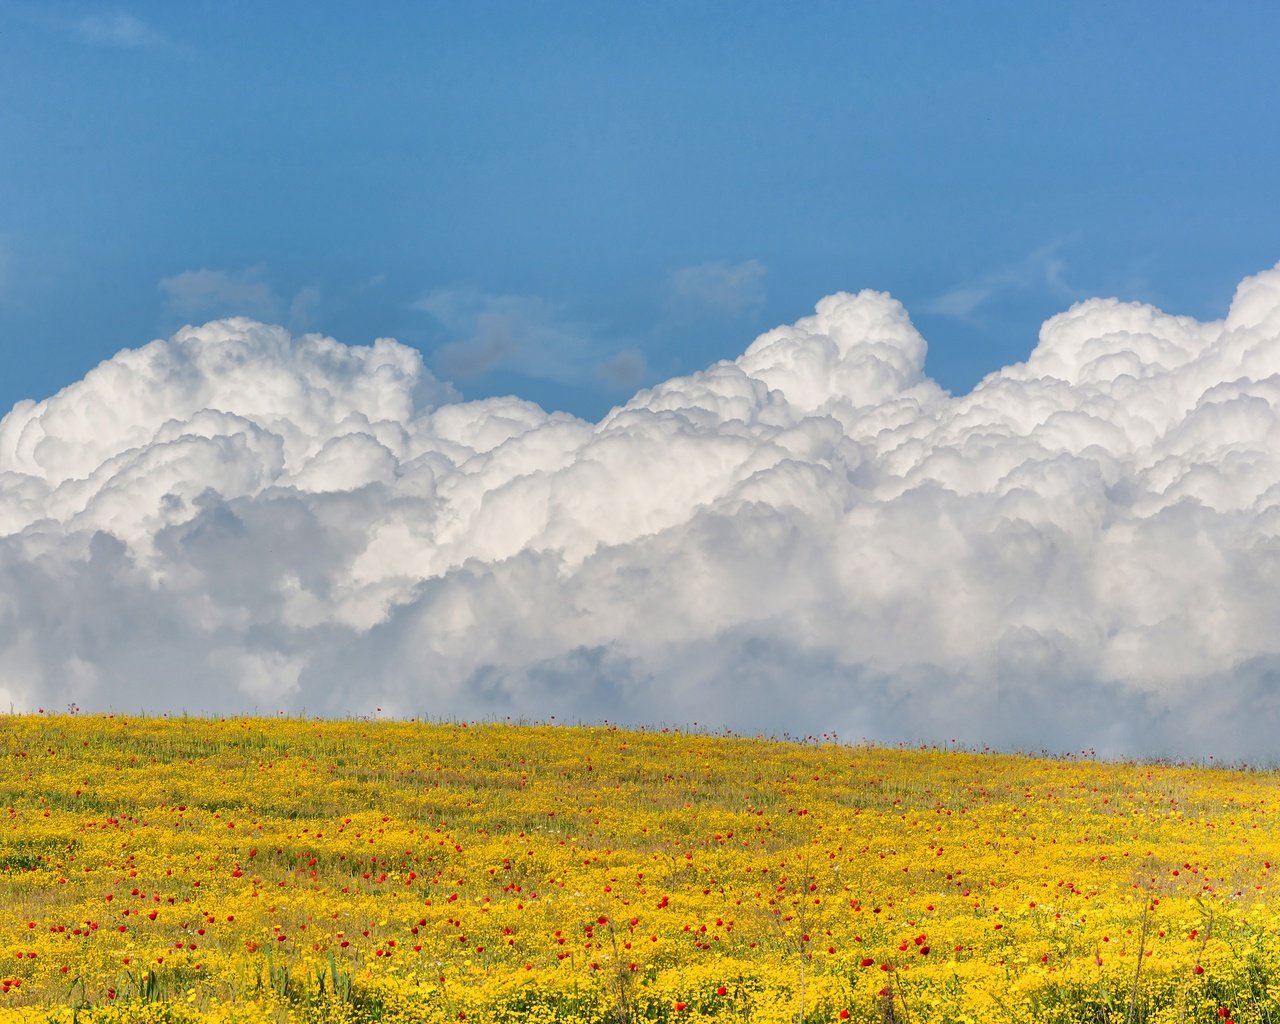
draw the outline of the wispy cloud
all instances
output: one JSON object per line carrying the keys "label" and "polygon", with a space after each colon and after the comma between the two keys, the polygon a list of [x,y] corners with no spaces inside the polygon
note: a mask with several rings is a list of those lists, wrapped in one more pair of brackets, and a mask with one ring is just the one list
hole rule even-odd
{"label": "wispy cloud", "polygon": [[157,286],[164,297],[164,311],[168,317],[193,322],[231,316],[244,316],[284,324],[297,332],[317,328],[324,301],[323,291],[315,285],[304,286],[287,299],[271,284],[265,267],[260,265],[236,270],[202,268],[184,271],[162,279]]}
{"label": "wispy cloud", "polygon": [[597,367],[597,376],[611,388],[622,391],[630,391],[639,387],[643,382],[648,370],[646,355],[637,348],[629,347],[620,351]]}
{"label": "wispy cloud", "polygon": [[588,383],[594,376],[619,387],[634,374],[636,359],[612,352],[608,343],[597,338],[591,328],[577,322],[560,307],[539,296],[492,294],[473,287],[437,288],[412,303],[412,308],[430,315],[441,328],[444,337],[431,354],[433,369],[450,380],[475,379],[497,369],[508,369],[533,378],[575,384]]}
{"label": "wispy cloud", "polygon": [[80,40],[90,45],[128,49],[167,48],[174,44],[164,33],[127,11],[117,10],[112,12],[86,15],[70,23],[69,28]]}
{"label": "wispy cloud", "polygon": [[965,320],[972,319],[982,307],[1001,296],[1011,292],[1044,291],[1056,299],[1070,298],[1075,290],[1063,279],[1067,261],[1060,255],[1061,243],[1056,242],[1034,251],[1018,263],[996,269],[972,281],[948,290],[924,305],[921,311]]}
{"label": "wispy cloud", "polygon": [[319,321],[324,302],[324,294],[318,286],[308,285],[300,289],[292,298],[289,305],[289,326],[295,330],[306,330],[314,328]]}
{"label": "wispy cloud", "polygon": [[765,297],[764,286],[765,267],[758,260],[753,259],[734,264],[716,261],[676,269],[670,276],[668,287],[670,304],[680,309],[703,312],[736,313],[763,305]]}
{"label": "wispy cloud", "polygon": [[993,284],[981,284],[954,288],[944,293],[925,305],[922,311],[962,319],[970,318],[975,310],[989,299],[997,291]]}
{"label": "wispy cloud", "polygon": [[206,269],[187,270],[159,281],[159,288],[165,297],[166,307],[169,312],[185,318],[244,315],[266,320],[278,321],[284,304],[266,280],[264,267],[258,266],[236,271]]}

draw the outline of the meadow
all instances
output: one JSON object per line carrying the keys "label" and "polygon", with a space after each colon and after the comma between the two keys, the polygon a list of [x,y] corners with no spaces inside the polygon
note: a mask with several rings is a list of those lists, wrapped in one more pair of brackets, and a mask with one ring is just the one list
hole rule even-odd
{"label": "meadow", "polygon": [[578,726],[66,715],[0,717],[0,1022],[617,1022],[1081,1022],[1280,1021],[1280,886],[1280,777],[1273,770],[844,745],[829,737],[796,741]]}

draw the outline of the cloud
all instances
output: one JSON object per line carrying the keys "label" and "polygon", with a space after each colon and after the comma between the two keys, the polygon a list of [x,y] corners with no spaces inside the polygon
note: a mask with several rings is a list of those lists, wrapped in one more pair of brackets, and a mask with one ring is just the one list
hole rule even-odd
{"label": "cloud", "polygon": [[319,286],[309,285],[300,289],[290,301],[288,323],[293,330],[305,330],[313,327],[323,307],[324,296]]}
{"label": "cloud", "polygon": [[721,313],[735,313],[761,306],[765,298],[763,283],[766,268],[759,262],[753,259],[735,264],[719,261],[681,268],[672,273],[669,280],[669,297],[672,305],[682,310]]}
{"label": "cloud", "polygon": [[628,347],[620,351],[597,367],[597,376],[611,389],[631,391],[638,387],[647,373],[647,360],[643,352],[635,348]]}
{"label": "cloud", "polygon": [[166,315],[190,322],[211,317],[246,316],[286,324],[294,331],[312,330],[321,317],[325,304],[325,295],[317,285],[304,285],[287,301],[271,286],[265,267],[255,266],[239,270],[188,270],[162,279],[158,286],[164,298],[164,308]]}
{"label": "cloud", "polygon": [[1059,255],[1060,243],[1054,243],[1034,251],[1019,263],[993,271],[970,283],[952,288],[925,305],[922,311],[963,320],[972,319],[980,307],[1001,295],[1013,291],[1043,291],[1059,299],[1070,297],[1075,291],[1063,280],[1067,262]]}
{"label": "cloud", "polygon": [[599,343],[593,340],[588,329],[567,319],[559,308],[537,296],[497,295],[470,288],[448,288],[431,291],[412,304],[414,309],[427,313],[439,324],[448,340],[439,343],[432,352],[432,366],[447,378],[457,380],[475,379],[497,369],[513,370],[532,378],[579,384],[589,382],[602,357]]}
{"label": "cloud", "polygon": [[[1225,319],[1207,323],[1112,299],[1089,299],[1046,321],[1028,357],[953,398],[926,375],[926,345],[897,301],[873,291],[824,297],[811,315],[760,335],[739,358],[642,390],[595,425],[512,398],[461,403],[411,349],[388,339],[360,347],[242,319],[215,321],[119,354],[46,401],[19,403],[0,423],[0,701],[37,706],[165,710],[350,712],[680,722],[803,735],[834,730],[847,739],[956,741],[1033,749],[1255,758],[1273,754],[1280,704],[1280,267],[1242,281]],[[439,294],[433,308],[472,323],[476,300]]]}
{"label": "cloud", "polygon": [[185,271],[162,279],[159,285],[169,312],[185,318],[233,315],[241,315],[270,320],[279,320],[283,306],[282,301],[266,280],[264,267],[252,267],[238,271],[201,269]]}
{"label": "cloud", "polygon": [[135,49],[169,47],[171,43],[167,36],[134,15],[122,10],[112,12],[87,15],[71,23],[70,28],[83,42],[96,46]]}
{"label": "cloud", "polygon": [[996,289],[993,284],[981,284],[954,288],[939,296],[926,305],[925,311],[960,319],[969,319],[978,307],[990,299]]}

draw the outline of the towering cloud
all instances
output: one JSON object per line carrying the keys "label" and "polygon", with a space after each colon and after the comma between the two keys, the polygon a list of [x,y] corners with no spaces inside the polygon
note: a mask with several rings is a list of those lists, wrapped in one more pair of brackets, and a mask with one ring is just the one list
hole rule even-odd
{"label": "towering cloud", "polygon": [[387,339],[362,348],[240,319],[217,321],[119,354],[49,400],[19,403],[0,423],[0,702],[20,707],[353,713],[582,718],[865,737],[1123,753],[1255,757],[1270,752],[1280,715],[1280,267],[1241,282],[1226,319],[1208,324],[1113,300],[1088,300],[1046,322],[1028,360],[986,377],[969,395],[949,396],[925,375],[925,344],[898,303],[879,292],[827,296],[811,316],[761,335],[741,357],[639,393],[595,425],[514,399],[459,402],[409,348]]}

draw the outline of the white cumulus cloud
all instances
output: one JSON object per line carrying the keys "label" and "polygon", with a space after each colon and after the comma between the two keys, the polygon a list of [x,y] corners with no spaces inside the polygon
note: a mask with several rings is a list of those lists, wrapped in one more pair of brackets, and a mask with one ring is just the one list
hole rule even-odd
{"label": "white cumulus cloud", "polygon": [[[242,319],[218,320],[117,355],[48,400],[19,403],[0,423],[0,693],[17,706],[174,710],[491,715],[704,723],[744,730],[837,731],[848,739],[964,741],[1023,748],[1228,757],[1268,757],[1280,717],[1280,274],[1280,267],[1243,281],[1224,320],[1206,323],[1111,299],[1090,299],[1047,321],[1027,360],[990,375],[968,394],[951,397],[926,375],[926,345],[897,301],[877,291],[827,296],[812,315],[759,336],[740,357],[639,392],[595,425],[512,398],[465,402],[425,369],[417,352],[388,339],[360,347]],[[457,313],[438,295],[437,316]]]}

